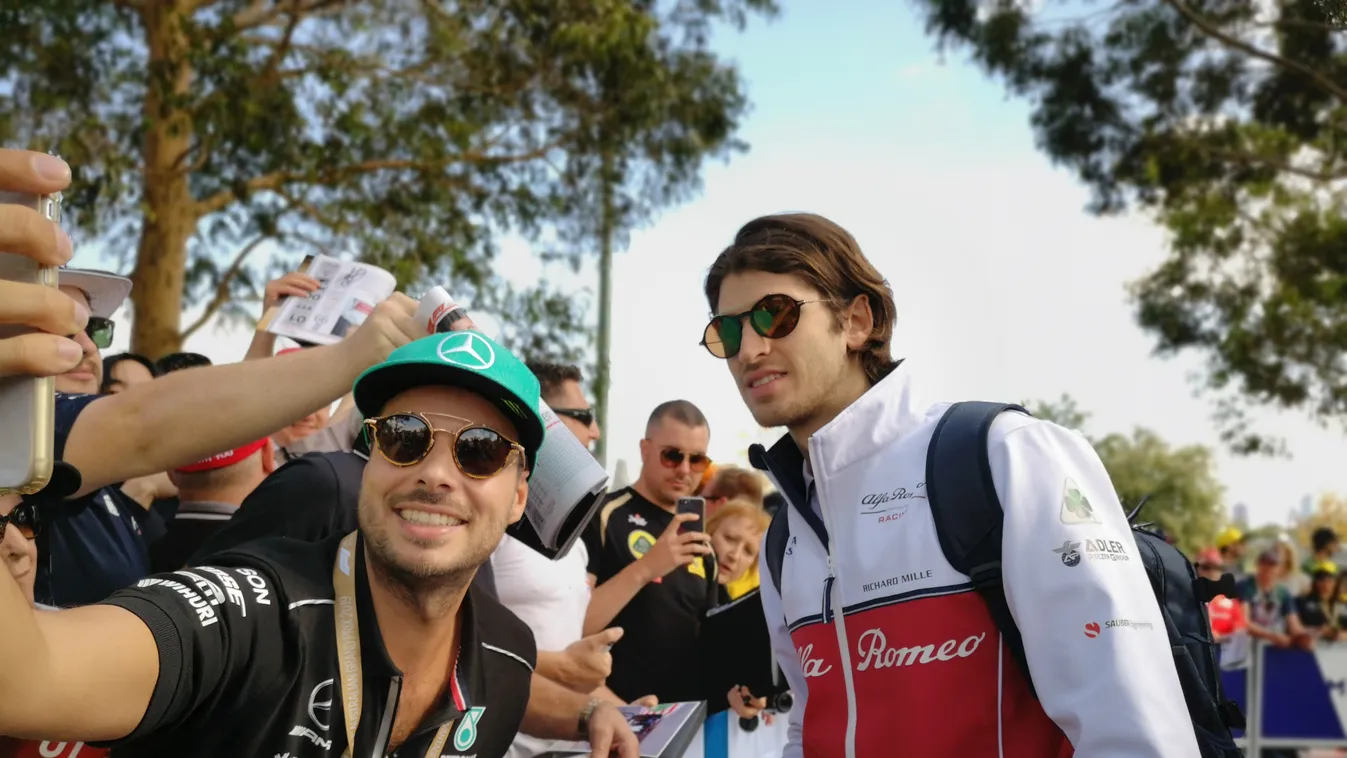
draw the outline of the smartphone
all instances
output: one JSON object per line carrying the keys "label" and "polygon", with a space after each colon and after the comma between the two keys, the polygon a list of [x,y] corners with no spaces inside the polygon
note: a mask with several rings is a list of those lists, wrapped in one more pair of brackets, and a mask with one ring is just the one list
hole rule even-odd
{"label": "smartphone", "polygon": [[704,526],[705,516],[705,499],[701,497],[686,497],[677,499],[676,506],[676,513],[693,513],[697,518],[693,520],[688,520],[680,525],[680,533],[695,532],[705,532]]}
{"label": "smartphone", "polygon": [[[50,479],[54,462],[54,417],[55,391],[54,378],[0,377],[0,426],[5,432],[0,438],[0,494],[32,494],[42,489]],[[0,279],[52,287],[58,287],[58,270],[54,267],[44,267],[24,256],[0,253]],[[18,204],[32,208],[59,225],[60,219],[61,196],[0,192],[0,204]],[[0,324],[0,338],[7,338],[35,331],[32,327]]]}

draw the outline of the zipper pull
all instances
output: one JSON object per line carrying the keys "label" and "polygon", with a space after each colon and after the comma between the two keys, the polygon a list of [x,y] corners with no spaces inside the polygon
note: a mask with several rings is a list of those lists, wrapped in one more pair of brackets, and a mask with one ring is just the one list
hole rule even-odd
{"label": "zipper pull", "polygon": [[830,575],[825,580],[823,593],[822,612],[823,622],[828,623],[832,621],[832,616],[833,612],[832,605],[831,593],[835,578]]}

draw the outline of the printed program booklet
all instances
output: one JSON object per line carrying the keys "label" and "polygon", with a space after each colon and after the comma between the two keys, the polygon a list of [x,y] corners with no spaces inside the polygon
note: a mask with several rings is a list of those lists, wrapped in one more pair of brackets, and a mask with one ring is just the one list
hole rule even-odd
{"label": "printed program booklet", "polygon": [[[624,706],[619,708],[639,740],[641,758],[680,758],[697,735],[705,715],[705,704],[701,702],[681,702],[656,705],[650,708],[639,706]],[[557,758],[569,756],[590,755],[592,746],[587,742],[555,743],[546,756]]]}
{"label": "printed program booklet", "polygon": [[310,345],[336,344],[362,323],[377,304],[388,298],[396,289],[396,281],[391,273],[372,265],[320,255],[311,255],[306,257],[297,271],[320,281],[320,288],[306,297],[289,296],[265,313],[257,328]]}

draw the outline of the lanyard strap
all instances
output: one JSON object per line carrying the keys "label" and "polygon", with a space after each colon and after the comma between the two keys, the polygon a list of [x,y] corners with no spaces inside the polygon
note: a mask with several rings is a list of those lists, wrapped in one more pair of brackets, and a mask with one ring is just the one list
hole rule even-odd
{"label": "lanyard strap", "polygon": [[[351,758],[356,742],[356,732],[360,722],[363,692],[359,634],[354,579],[357,533],[353,531],[341,540],[333,571],[333,584],[335,596],[334,614],[339,670],[340,692],[347,736],[347,745],[342,758]],[[448,738],[453,721],[440,726],[426,753],[426,758],[438,758]]]}

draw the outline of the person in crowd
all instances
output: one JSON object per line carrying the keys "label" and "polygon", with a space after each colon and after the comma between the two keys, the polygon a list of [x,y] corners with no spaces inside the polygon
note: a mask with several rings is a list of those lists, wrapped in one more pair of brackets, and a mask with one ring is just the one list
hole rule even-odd
{"label": "person in crowd", "polygon": [[1340,603],[1337,594],[1339,573],[1336,565],[1331,562],[1324,561],[1310,567],[1311,584],[1308,592],[1296,598],[1294,606],[1295,616],[1306,633],[1299,639],[1303,647],[1310,648],[1316,640],[1337,641],[1342,633],[1339,625]]}
{"label": "person in crowd", "polygon": [[151,569],[156,573],[171,572],[184,567],[190,558],[233,514],[247,497],[275,469],[270,439],[264,438],[238,448],[211,456],[193,464],[179,468],[169,475],[179,494],[179,504],[164,537],[151,546]]}
{"label": "person in crowd", "polygon": [[[1247,664],[1250,644],[1242,603],[1239,598],[1217,595],[1207,605],[1214,641],[1219,647],[1219,663],[1224,668],[1239,668]],[[1213,581],[1219,581],[1226,573],[1223,557],[1216,548],[1208,548],[1199,552],[1195,565],[1199,576]]]}
{"label": "person in crowd", "polygon": [[[603,685],[613,668],[609,648],[621,638],[622,628],[612,626],[587,637],[583,635],[585,612],[591,596],[586,572],[588,559],[585,543],[577,540],[566,553],[552,561],[507,534],[492,554],[491,565],[498,600],[532,629],[538,649],[537,673],[572,689],[618,705],[628,704]],[[580,390],[581,374],[577,367],[532,361],[526,365],[539,381],[541,397],[554,410],[579,410],[585,404]],[[588,419],[557,412],[564,427],[584,444],[598,438],[599,431],[591,411]],[[508,755],[512,758],[529,758],[550,752],[556,743],[522,734],[517,736]],[[654,706],[654,697],[639,702]]]}
{"label": "person in crowd", "polygon": [[707,500],[708,516],[713,515],[719,507],[731,500],[739,500],[747,502],[761,509],[763,502],[763,480],[761,475],[755,471],[734,466],[718,467],[716,474],[702,490],[700,495]]}
{"label": "person in crowd", "polygon": [[1340,548],[1340,538],[1331,527],[1324,526],[1314,529],[1311,535],[1311,553],[1301,565],[1301,571],[1307,575],[1312,575],[1316,567],[1326,564],[1332,564],[1337,553]]}
{"label": "person in crowd", "polygon": [[[13,494],[0,496],[0,561],[26,601],[35,607],[45,608],[34,603],[34,584],[38,559],[36,539],[41,530],[42,524],[39,514],[39,503],[46,499],[63,497],[79,487],[79,477],[72,467],[57,463],[49,482],[39,494],[25,497]],[[80,742],[64,742],[51,740],[23,739],[0,736],[0,758],[105,758],[110,751]]]}
{"label": "person in crowd", "polygon": [[155,364],[142,355],[127,352],[109,356],[103,359],[103,378],[100,390],[101,394],[116,394],[130,386],[153,380],[158,374]]}
{"label": "person in crowd", "polygon": [[[402,347],[359,377],[354,390],[376,450],[363,474],[357,531],[316,544],[271,539],[216,557],[212,565],[154,577],[93,606],[35,615],[12,577],[0,580],[0,734],[112,742],[119,755],[230,756],[281,753],[334,755],[440,754],[444,750],[487,758],[503,757],[519,726],[592,742],[596,758],[615,748],[623,758],[638,758],[637,743],[621,714],[610,704],[554,685],[543,694],[550,707],[526,713],[535,650],[529,628],[470,582],[509,524],[521,517],[543,433],[536,379],[504,347],[488,342],[497,359],[487,366],[471,366],[443,357],[447,340],[488,338],[464,332],[420,338]],[[330,709],[314,710],[319,698],[344,710],[344,729],[335,729]]]}
{"label": "person in crowd", "polygon": [[1283,534],[1278,539],[1274,546],[1279,556],[1279,565],[1278,580],[1290,593],[1294,597],[1302,595],[1309,590],[1310,579],[1308,574],[1300,570],[1299,552],[1289,535]]}
{"label": "person in crowd", "polygon": [[589,449],[599,439],[601,434],[594,410],[585,397],[580,370],[576,366],[541,362],[529,362],[529,366],[544,388],[544,399],[565,426]]}
{"label": "person in crowd", "polygon": [[[49,377],[64,374],[83,362],[83,349],[71,336],[87,328],[89,312],[43,284],[0,280],[0,325],[27,327],[0,338],[0,378],[15,376]],[[0,228],[6,231],[0,242],[0,252],[25,257],[43,266],[64,266],[74,254],[70,237],[35,208],[14,203],[0,205]],[[0,192],[39,196],[58,194],[70,184],[70,167],[58,157],[24,150],[0,149]]]}
{"label": "person in crowd", "polygon": [[1295,644],[1296,639],[1305,633],[1295,612],[1292,594],[1280,580],[1284,571],[1284,551],[1275,547],[1266,550],[1258,555],[1254,573],[1240,583],[1240,598],[1250,635],[1276,647],[1287,648]]}
{"label": "person in crowd", "polygon": [[213,361],[207,356],[193,352],[175,352],[164,356],[155,362],[156,373],[160,376],[177,371],[213,365]]}
{"label": "person in crowd", "polygon": [[709,426],[701,410],[686,400],[673,400],[657,406],[648,419],[645,437],[640,443],[642,467],[638,480],[631,486],[610,494],[583,534],[594,590],[587,609],[584,632],[591,635],[612,624],[623,628],[623,637],[612,648],[613,663],[608,685],[622,700],[633,700],[652,693],[662,702],[704,700],[697,638],[701,620],[718,598],[713,552],[705,532],[681,530],[680,526],[696,516],[675,513],[677,499],[692,495],[708,463]]}
{"label": "person in crowd", "polygon": [[[1050,558],[1066,538],[1132,542],[1125,514],[1098,456],[1083,436],[1018,412],[1002,414],[988,431],[989,479],[1005,509],[1002,578],[1007,602],[1023,638],[1036,698],[969,578],[956,572],[944,558],[925,499],[911,498],[899,519],[880,520],[860,507],[867,493],[918,490],[925,479],[927,444],[945,406],[921,401],[911,365],[891,355],[896,306],[891,288],[845,229],[815,214],[789,214],[751,220],[710,266],[704,292],[713,316],[703,333],[703,345],[725,363],[735,388],[759,426],[788,429],[770,451],[755,445],[749,459],[766,471],[788,501],[774,518],[790,520],[779,595],[772,581],[762,581],[761,596],[778,662],[794,696],[785,757],[857,755],[1113,755],[1192,758],[1199,752],[1160,611],[1142,562],[1089,560],[1070,567]],[[1105,622],[1123,617],[1132,624],[1109,629]]]}
{"label": "person in crowd", "polygon": [[733,499],[724,504],[707,520],[707,530],[715,555],[718,569],[716,579],[720,587],[720,599],[722,603],[736,600],[759,587],[758,559],[759,545],[771,518],[761,507],[746,499]]}
{"label": "person in crowd", "polygon": [[1243,565],[1247,544],[1246,535],[1238,528],[1234,526],[1229,526],[1220,533],[1216,540],[1216,547],[1222,557],[1222,561],[1226,572],[1232,574],[1237,580],[1241,580],[1247,575]]}

